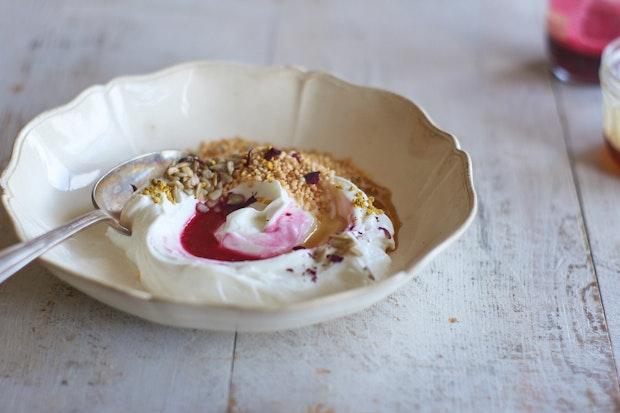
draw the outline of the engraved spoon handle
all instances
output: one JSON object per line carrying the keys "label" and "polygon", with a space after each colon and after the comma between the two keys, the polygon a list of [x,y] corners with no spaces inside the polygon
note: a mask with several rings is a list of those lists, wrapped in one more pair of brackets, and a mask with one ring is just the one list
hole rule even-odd
{"label": "engraved spoon handle", "polygon": [[0,251],[0,283],[3,282],[16,272],[54,246],[70,237],[85,228],[95,223],[112,218],[109,214],[102,210],[97,209],[75,219],[67,224],[43,234],[35,238],[12,246]]}

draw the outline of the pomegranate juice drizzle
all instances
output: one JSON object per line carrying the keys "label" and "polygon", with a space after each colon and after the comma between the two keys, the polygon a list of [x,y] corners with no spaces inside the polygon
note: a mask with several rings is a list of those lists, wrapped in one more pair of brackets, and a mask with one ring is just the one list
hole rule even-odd
{"label": "pomegranate juice drizzle", "polygon": [[227,215],[236,210],[250,205],[256,201],[255,197],[250,197],[245,203],[238,205],[228,205],[223,202],[219,203],[205,212],[201,211],[201,204],[197,204],[196,213],[188,222],[184,228],[181,235],[181,244],[186,251],[195,256],[205,258],[224,261],[240,261],[261,259],[261,257],[244,254],[240,252],[228,249],[221,245],[215,234],[219,227],[226,222]]}

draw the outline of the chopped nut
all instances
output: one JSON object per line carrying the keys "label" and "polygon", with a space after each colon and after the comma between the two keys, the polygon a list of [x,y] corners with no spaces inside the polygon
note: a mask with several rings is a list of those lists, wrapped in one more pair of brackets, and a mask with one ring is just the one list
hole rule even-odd
{"label": "chopped nut", "polygon": [[238,205],[243,204],[246,200],[244,196],[240,194],[234,193],[230,193],[228,194],[227,203],[229,205]]}
{"label": "chopped nut", "polygon": [[320,262],[324,259],[326,254],[325,249],[326,248],[321,247],[317,247],[319,248],[316,248],[312,256],[315,261]]}
{"label": "chopped nut", "polygon": [[221,197],[223,192],[221,188],[219,188],[209,194],[208,197],[211,200],[216,200]]}
{"label": "chopped nut", "polygon": [[[243,201],[236,195],[230,194],[230,190],[243,183],[250,184],[258,182],[279,182],[296,200],[301,207],[315,215],[320,220],[322,216],[332,216],[335,207],[333,190],[344,190],[342,185],[334,180],[337,175],[350,180],[361,190],[352,199],[353,205],[364,209],[367,215],[383,213],[383,210],[374,205],[374,195],[381,200],[380,205],[390,205],[388,191],[373,183],[347,161],[337,161],[327,155],[313,152],[302,152],[280,149],[235,138],[204,143],[196,154],[191,154],[170,165],[161,179],[153,181],[142,193],[149,196],[156,203],[161,203],[165,198],[175,203],[180,200],[181,191],[201,201],[205,201],[210,209],[219,198],[228,194],[227,202],[234,204]],[[328,242],[334,252],[319,251],[314,253],[322,260],[332,262],[345,254],[356,255],[361,254],[355,241],[344,232],[331,237]],[[385,229],[386,238],[395,236]],[[354,191],[353,185],[348,191]],[[365,197],[364,192],[371,196]]]}
{"label": "chopped nut", "polygon": [[206,168],[205,168],[202,173],[202,176],[207,179],[209,179],[214,175],[212,171],[210,169]]}

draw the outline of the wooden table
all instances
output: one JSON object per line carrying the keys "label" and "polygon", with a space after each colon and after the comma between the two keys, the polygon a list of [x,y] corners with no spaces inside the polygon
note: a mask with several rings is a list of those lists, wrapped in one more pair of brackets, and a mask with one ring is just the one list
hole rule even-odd
{"label": "wooden table", "polygon": [[[66,102],[87,86],[123,74],[148,72],[188,59],[222,59],[269,65],[291,63],[333,72],[353,81],[393,90],[421,104],[441,127],[455,134],[472,157],[480,206],[478,217],[465,236],[437,258],[408,285],[384,301],[356,315],[299,330],[268,334],[219,333],[162,327],[116,311],[63,284],[34,263],[0,287],[0,410],[10,412],[55,411],[374,412],[448,411],[608,411],[620,409],[620,395],[616,362],[620,355],[620,213],[620,168],[615,167],[602,146],[599,88],[557,84],[547,73],[543,31],[544,2],[446,1],[218,1],[3,1],[0,7],[0,160],[6,166],[17,131],[37,113]],[[16,241],[5,216],[2,222],[1,247]]]}

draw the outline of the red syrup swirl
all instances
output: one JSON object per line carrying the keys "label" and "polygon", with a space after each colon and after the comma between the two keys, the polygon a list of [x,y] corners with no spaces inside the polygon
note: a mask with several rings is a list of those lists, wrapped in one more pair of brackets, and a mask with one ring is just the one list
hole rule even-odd
{"label": "red syrup swirl", "polygon": [[219,203],[205,212],[201,212],[200,204],[197,204],[196,213],[187,223],[184,228],[181,235],[181,244],[186,251],[194,256],[199,257],[223,261],[241,261],[262,259],[262,257],[249,255],[223,247],[217,239],[215,234],[219,227],[226,222],[227,215],[234,211],[249,206],[257,200],[252,196],[244,203],[237,205],[228,205],[224,202]]}

